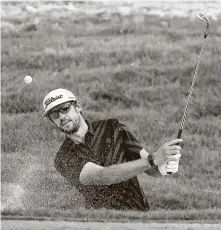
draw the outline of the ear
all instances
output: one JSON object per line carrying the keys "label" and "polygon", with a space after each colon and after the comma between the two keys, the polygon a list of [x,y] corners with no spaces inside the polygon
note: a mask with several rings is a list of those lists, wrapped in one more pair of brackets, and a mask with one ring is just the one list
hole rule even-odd
{"label": "ear", "polygon": [[76,104],[76,108],[78,112],[81,112],[82,111],[82,107],[80,101],[77,101]]}

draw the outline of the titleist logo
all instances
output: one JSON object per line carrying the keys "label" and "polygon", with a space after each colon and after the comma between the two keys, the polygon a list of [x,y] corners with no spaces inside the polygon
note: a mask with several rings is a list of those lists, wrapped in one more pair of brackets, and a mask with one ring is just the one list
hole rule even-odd
{"label": "titleist logo", "polygon": [[59,96],[48,98],[45,102],[45,104],[46,108],[47,108],[49,104],[61,98],[63,98],[63,95],[59,95]]}

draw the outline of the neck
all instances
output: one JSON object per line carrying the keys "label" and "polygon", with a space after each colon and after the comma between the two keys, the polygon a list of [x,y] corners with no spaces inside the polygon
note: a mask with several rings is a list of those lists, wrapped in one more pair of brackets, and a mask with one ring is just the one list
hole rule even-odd
{"label": "neck", "polygon": [[72,134],[68,135],[66,134],[67,137],[71,139],[74,143],[78,144],[84,142],[85,140],[85,134],[86,134],[88,130],[88,126],[84,119],[82,117],[81,119],[81,125],[78,131]]}

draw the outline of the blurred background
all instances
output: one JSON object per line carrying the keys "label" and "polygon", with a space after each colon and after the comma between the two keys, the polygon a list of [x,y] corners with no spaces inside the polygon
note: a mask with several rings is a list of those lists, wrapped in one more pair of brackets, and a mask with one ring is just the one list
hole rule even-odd
{"label": "blurred background", "polygon": [[[221,86],[221,1],[122,1],[118,2],[110,1],[34,1],[1,1],[1,152],[2,210],[39,208],[60,209],[73,209],[85,206],[80,194],[65,181],[54,169],[53,160],[64,138],[49,122],[41,117],[43,111],[42,104],[43,99],[50,90],[57,88],[66,88],[78,96],[82,104],[85,118],[90,120],[117,117],[129,127],[147,150],[152,152],[158,149],[163,143],[176,137],[201,46],[205,25],[195,17],[196,13],[204,13],[210,19],[210,29],[200,66],[192,100],[190,105],[186,124],[183,134],[184,144],[179,172],[168,178],[153,179],[144,175],[139,176],[141,184],[150,203],[151,210],[170,209],[193,209],[221,208],[221,102],[220,98]],[[33,82],[27,85],[23,83],[25,75],[32,76]]]}

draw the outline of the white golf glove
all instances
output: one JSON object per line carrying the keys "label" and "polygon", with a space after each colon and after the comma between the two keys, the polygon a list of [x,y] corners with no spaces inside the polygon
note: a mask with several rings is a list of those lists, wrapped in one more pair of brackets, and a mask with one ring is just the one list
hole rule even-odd
{"label": "white golf glove", "polygon": [[159,166],[158,167],[158,168],[160,172],[163,176],[168,175],[168,171],[169,172],[173,174],[177,172],[178,170],[179,164],[179,160],[172,160],[174,161],[170,161]]}

